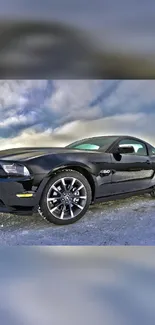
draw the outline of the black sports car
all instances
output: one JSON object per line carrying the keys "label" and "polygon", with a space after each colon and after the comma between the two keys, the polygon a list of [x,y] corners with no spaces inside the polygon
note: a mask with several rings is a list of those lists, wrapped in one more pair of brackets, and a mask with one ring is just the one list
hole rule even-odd
{"label": "black sports car", "polygon": [[59,225],[70,224],[80,219],[86,212],[91,204],[101,201],[105,201],[118,198],[131,196],[148,192],[154,197],[155,195],[155,148],[146,142],[137,138],[129,136],[103,136],[89,138],[77,141],[63,148],[51,148],[47,147],[41,148],[23,148],[11,149],[0,151],[0,211],[9,213],[28,214],[39,211],[41,215],[51,222]]}

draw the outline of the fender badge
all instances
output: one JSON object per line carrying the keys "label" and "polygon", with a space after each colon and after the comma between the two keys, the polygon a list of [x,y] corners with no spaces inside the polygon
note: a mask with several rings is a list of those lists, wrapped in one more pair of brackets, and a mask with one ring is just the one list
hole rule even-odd
{"label": "fender badge", "polygon": [[111,170],[101,170],[99,174],[101,177],[110,175],[112,172]]}

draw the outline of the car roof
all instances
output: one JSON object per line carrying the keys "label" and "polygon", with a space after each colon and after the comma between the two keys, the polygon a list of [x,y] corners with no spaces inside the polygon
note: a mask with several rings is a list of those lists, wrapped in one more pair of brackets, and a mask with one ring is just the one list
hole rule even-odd
{"label": "car roof", "polygon": [[109,135],[97,136],[89,137],[81,139],[81,141],[83,140],[94,139],[109,138],[116,138],[116,140],[119,139],[129,138],[137,140],[144,142],[145,142],[145,141],[137,137],[129,135],[117,135],[113,134],[115,135]]}

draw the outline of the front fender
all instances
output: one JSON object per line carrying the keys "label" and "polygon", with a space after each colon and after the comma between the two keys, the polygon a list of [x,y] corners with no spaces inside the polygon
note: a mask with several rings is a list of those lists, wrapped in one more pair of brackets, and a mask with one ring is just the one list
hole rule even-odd
{"label": "front fender", "polygon": [[49,177],[50,176],[54,173],[64,168],[66,169],[67,168],[71,168],[75,167],[79,168],[77,167],[84,169],[88,172],[93,175],[94,174],[95,176],[96,172],[94,166],[90,163],[86,165],[86,164],[81,162],[75,161],[77,162],[73,161],[68,162],[62,163],[51,169],[51,170],[48,174],[47,176]]}

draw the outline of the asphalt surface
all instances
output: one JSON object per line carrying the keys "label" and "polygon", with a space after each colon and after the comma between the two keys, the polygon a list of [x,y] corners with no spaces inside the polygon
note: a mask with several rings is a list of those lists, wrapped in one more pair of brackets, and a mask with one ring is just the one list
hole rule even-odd
{"label": "asphalt surface", "polygon": [[0,245],[8,246],[17,245],[98,245],[96,246],[105,245],[155,245],[155,199],[153,199],[148,195],[136,197],[128,199],[110,202],[92,206],[84,217],[79,221],[74,224],[66,226],[56,226],[47,222],[38,214],[31,216],[21,216],[1,214],[0,217]]}

